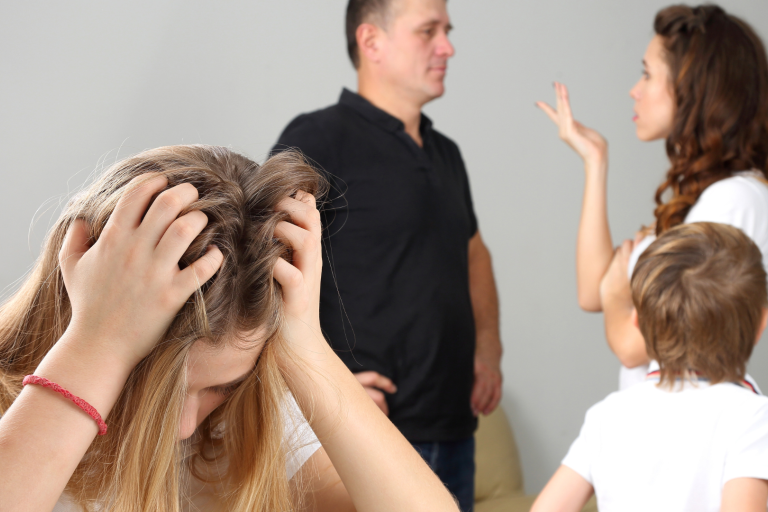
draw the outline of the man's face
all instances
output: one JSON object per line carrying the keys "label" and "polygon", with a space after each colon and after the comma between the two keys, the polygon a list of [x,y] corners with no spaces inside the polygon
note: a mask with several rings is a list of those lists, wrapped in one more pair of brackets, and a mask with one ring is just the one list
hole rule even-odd
{"label": "man's face", "polygon": [[441,96],[444,92],[444,80],[447,69],[447,61],[455,52],[448,38],[451,27],[445,0],[393,0],[391,18],[382,39],[381,65],[385,80],[421,104]]}

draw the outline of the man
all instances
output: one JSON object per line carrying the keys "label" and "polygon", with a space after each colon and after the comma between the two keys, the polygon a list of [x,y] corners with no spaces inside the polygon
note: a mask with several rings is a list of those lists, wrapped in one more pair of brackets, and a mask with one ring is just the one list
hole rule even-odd
{"label": "man", "polygon": [[349,0],[346,21],[349,54],[358,74],[358,94],[344,90],[338,104],[294,119],[282,134],[274,150],[296,147],[329,173],[333,188],[325,207],[326,255],[321,302],[321,323],[329,340],[378,405],[424,457],[458,499],[464,512],[472,509],[474,489],[474,432],[477,414],[490,414],[501,398],[500,344],[497,297],[490,258],[477,227],[465,168],[457,145],[432,128],[432,122],[420,112],[424,104],[443,95],[447,62],[455,52],[447,36],[451,28],[445,0]]}

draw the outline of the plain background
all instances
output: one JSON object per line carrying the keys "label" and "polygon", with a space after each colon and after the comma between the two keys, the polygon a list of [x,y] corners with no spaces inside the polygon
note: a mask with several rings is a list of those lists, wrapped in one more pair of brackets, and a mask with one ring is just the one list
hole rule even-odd
{"label": "plain background", "polygon": [[[580,159],[558,139],[555,127],[534,105],[535,100],[554,101],[553,79],[569,85],[576,118],[602,132],[610,142],[609,214],[616,244],[652,220],[653,193],[668,167],[662,142],[642,143],[635,138],[629,89],[638,79],[655,12],[667,3],[656,0],[536,0],[451,0],[448,8],[456,28],[451,38],[458,52],[449,65],[446,95],[425,108],[439,129],[459,143],[468,167],[480,229],[492,253],[501,300],[505,374],[503,403],[517,435],[529,493],[540,491],[578,433],[586,408],[617,388],[618,363],[606,346],[601,315],[579,311],[575,289],[575,240],[584,180]],[[347,59],[343,23],[346,0],[210,1],[57,2],[29,0],[0,3],[0,163],[2,171],[0,289],[6,297],[37,258],[42,238],[69,194],[80,187],[96,169],[148,147],[187,143],[223,144],[260,161],[293,116],[334,103],[343,85],[355,90],[355,74]],[[720,5],[749,21],[764,38],[768,37],[768,3],[764,0],[726,0]],[[768,387],[768,347],[765,342],[754,354],[750,370],[758,382]]]}

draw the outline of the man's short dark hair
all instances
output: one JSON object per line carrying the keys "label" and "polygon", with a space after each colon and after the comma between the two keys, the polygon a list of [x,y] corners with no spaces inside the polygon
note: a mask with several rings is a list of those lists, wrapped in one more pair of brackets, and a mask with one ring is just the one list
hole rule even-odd
{"label": "man's short dark hair", "polygon": [[386,26],[387,19],[393,0],[349,0],[346,12],[346,33],[348,54],[355,68],[359,67],[360,63],[359,50],[356,38],[356,32],[358,27],[364,23],[373,23],[382,27]]}

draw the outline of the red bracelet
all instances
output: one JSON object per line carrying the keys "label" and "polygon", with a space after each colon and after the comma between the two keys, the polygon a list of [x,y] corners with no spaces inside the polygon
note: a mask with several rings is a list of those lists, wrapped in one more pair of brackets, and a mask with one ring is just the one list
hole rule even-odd
{"label": "red bracelet", "polygon": [[25,386],[29,384],[34,384],[49,388],[65,397],[74,403],[80,408],[94,419],[98,425],[99,429],[98,435],[105,435],[107,431],[107,426],[98,411],[86,401],[74,395],[57,384],[46,379],[35,375],[28,375],[24,377],[22,384]]}

